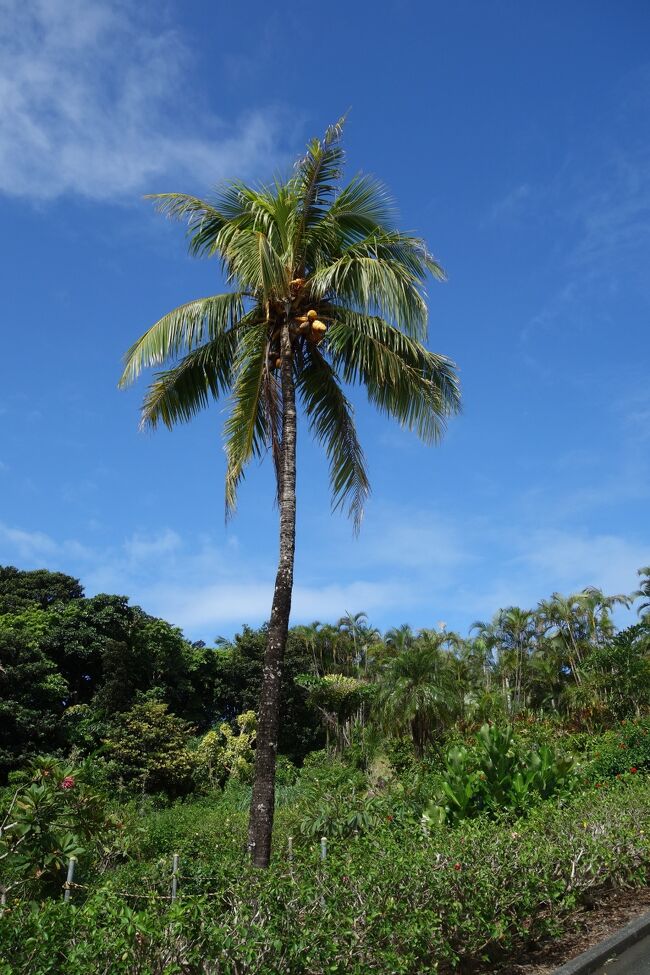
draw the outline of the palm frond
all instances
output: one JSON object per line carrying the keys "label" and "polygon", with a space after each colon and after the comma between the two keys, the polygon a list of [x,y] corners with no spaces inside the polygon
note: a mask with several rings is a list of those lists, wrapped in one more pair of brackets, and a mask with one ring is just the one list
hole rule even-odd
{"label": "palm frond", "polygon": [[131,346],[125,357],[125,366],[119,382],[119,387],[125,387],[134,381],[145,368],[160,364],[217,337],[235,326],[244,314],[244,296],[240,291],[195,300],[179,307],[164,316],[150,328]]}
{"label": "palm frond", "polygon": [[158,374],[148,389],[143,403],[140,426],[155,429],[161,421],[170,429],[178,422],[188,422],[200,411],[208,406],[211,398],[216,400],[227,391],[230,385],[233,353],[236,345],[236,332],[230,331],[220,334],[210,342],[186,355],[177,366]]}
{"label": "palm frond", "polygon": [[334,511],[347,504],[349,514],[353,521],[355,531],[359,530],[363,514],[364,504],[370,492],[370,488],[363,451],[358,440],[352,414],[352,407],[344,395],[335,373],[317,349],[313,348],[305,357],[304,365],[297,377],[297,386],[309,423],[309,428],[319,442],[323,443],[329,462]]}
{"label": "palm frond", "polygon": [[178,193],[162,193],[160,194],[149,194],[145,198],[155,201],[156,210],[169,218],[188,222],[189,252],[195,256],[208,255],[212,253],[212,247],[214,239],[227,223],[228,217],[220,211],[216,203],[186,194]]}
{"label": "palm frond", "polygon": [[448,418],[460,410],[460,391],[454,363],[447,358],[431,352],[422,345],[378,317],[367,316],[344,308],[332,308],[333,322],[327,333],[327,348],[335,368],[340,369],[344,382],[365,385],[370,402],[417,434],[427,443],[437,442],[442,434]]}
{"label": "palm frond", "polygon": [[392,230],[395,217],[395,207],[385,187],[371,175],[358,175],[338,193],[320,221],[314,223],[304,231],[303,251],[306,266],[313,268],[326,266],[339,258],[344,249],[372,235]]}
{"label": "palm frond", "polygon": [[427,333],[427,309],[424,283],[430,270],[435,269],[438,277],[445,277],[442,269],[434,262],[419,239],[393,231],[379,230],[348,246],[338,258],[325,266],[317,267],[311,278],[312,293],[323,299],[329,294],[336,295],[338,302],[370,315],[375,314],[388,319],[413,338],[425,341]]}
{"label": "palm frond", "polygon": [[237,488],[243,477],[245,467],[252,457],[261,455],[268,445],[270,440],[264,401],[264,382],[267,369],[267,341],[266,330],[262,327],[251,329],[241,334],[233,365],[232,402],[231,412],[224,426],[225,447],[227,459],[226,484],[226,511],[228,515],[235,511]]}
{"label": "palm frond", "polygon": [[327,129],[323,138],[313,140],[308,144],[306,154],[296,162],[295,173],[290,184],[298,202],[299,217],[295,230],[294,250],[298,259],[298,254],[302,250],[304,259],[304,239],[307,229],[321,221],[336,191],[342,172],[344,153],[340,144],[345,120],[344,115],[339,121]]}

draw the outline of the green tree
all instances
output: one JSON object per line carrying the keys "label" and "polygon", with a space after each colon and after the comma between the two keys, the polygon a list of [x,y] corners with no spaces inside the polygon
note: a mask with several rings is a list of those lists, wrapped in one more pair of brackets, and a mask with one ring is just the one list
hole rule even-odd
{"label": "green tree", "polygon": [[446,634],[430,632],[424,639],[416,639],[389,660],[379,678],[377,703],[382,722],[388,731],[410,733],[417,756],[421,758],[435,735],[454,716],[457,700],[452,673],[448,665],[447,655],[442,646],[446,639]]}
{"label": "green tree", "polygon": [[78,580],[68,575],[43,569],[28,571],[20,570],[12,566],[0,566],[0,615],[10,613],[15,614],[32,607],[46,609],[56,602],[66,603],[83,597],[83,590]]}
{"label": "green tree", "polygon": [[344,384],[364,385],[371,403],[431,443],[439,438],[447,418],[459,408],[459,392],[453,362],[426,349],[427,311],[424,288],[428,273],[441,279],[442,271],[421,239],[396,230],[393,208],[385,190],[374,178],[360,175],[341,187],[343,155],[340,143],[342,122],[311,142],[289,178],[256,188],[233,182],[208,201],[182,194],[159,194],[158,207],[172,217],[189,220],[190,253],[219,257],[232,292],[193,301],[169,313],[138,339],[128,352],[121,385],[129,384],[148,366],[170,365],[153,380],[144,401],[142,423],[149,427],[189,420],[212,400],[230,392],[230,414],[225,425],[227,510],[234,510],[237,489],[249,460],[269,450],[275,464],[280,521],[280,554],[270,618],[259,716],[255,777],[249,825],[249,845],[255,865],[267,866],[270,858],[282,664],[290,617],[295,549],[297,399],[301,402],[310,431],[324,446],[329,462],[334,507],[346,506],[358,528],[370,483]]}
{"label": "green tree", "polygon": [[[268,640],[268,626],[255,630],[247,626],[228,644],[213,652],[215,658],[213,718],[212,723],[224,721],[234,724],[237,715],[255,709],[261,692],[265,648]],[[306,691],[295,683],[297,677],[312,669],[311,649],[305,641],[301,626],[289,630],[282,675],[280,700],[281,718],[278,735],[278,752],[289,757],[294,762],[300,765],[309,751],[322,747],[324,737],[320,721],[308,704]]]}
{"label": "green tree", "polygon": [[249,781],[253,770],[254,753],[253,749],[256,735],[256,715],[252,710],[236,716],[238,735],[234,731],[230,724],[223,722],[219,728],[212,729],[202,738],[197,747],[196,755],[199,777],[204,779],[209,785],[224,785],[228,778]]}
{"label": "green tree", "polygon": [[53,751],[62,745],[61,719],[68,690],[66,682],[55,665],[41,649],[40,642],[47,625],[47,611],[32,609],[21,614],[0,616],[0,780],[11,770],[20,767],[29,758],[40,752]]}
{"label": "green tree", "polygon": [[646,566],[638,569],[638,574],[641,578],[640,588],[632,595],[637,598],[642,598],[644,601],[639,605],[638,610],[639,615],[646,615],[650,614],[650,566]]}
{"label": "green tree", "polygon": [[189,724],[168,711],[166,703],[152,701],[144,701],[137,704],[128,712],[117,717],[105,742],[106,750],[111,762],[113,776],[130,786],[149,793],[164,792],[175,797],[191,790],[195,761],[189,746],[192,730]]}

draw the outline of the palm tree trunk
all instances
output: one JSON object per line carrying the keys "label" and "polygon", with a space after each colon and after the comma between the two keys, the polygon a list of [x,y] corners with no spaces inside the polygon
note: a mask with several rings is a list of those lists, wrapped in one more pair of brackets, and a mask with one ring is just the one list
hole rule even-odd
{"label": "palm tree trunk", "polygon": [[264,662],[262,686],[258,715],[254,781],[249,820],[248,845],[253,865],[267,868],[270,862],[275,792],[275,771],[280,712],[281,678],[290,615],[293,581],[295,541],[296,493],[296,417],[295,392],[288,316],[282,327],[281,337],[282,433],[279,488],[280,536],[280,552]]}

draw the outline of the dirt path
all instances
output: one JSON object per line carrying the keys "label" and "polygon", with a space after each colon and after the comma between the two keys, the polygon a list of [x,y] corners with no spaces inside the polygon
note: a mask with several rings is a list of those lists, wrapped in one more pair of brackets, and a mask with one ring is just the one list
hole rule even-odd
{"label": "dirt path", "polygon": [[636,917],[650,911],[650,887],[635,890],[617,891],[600,895],[591,910],[583,909],[575,918],[571,932],[558,941],[522,955],[516,962],[512,962],[498,970],[499,975],[549,975],[563,964],[604,939]]}

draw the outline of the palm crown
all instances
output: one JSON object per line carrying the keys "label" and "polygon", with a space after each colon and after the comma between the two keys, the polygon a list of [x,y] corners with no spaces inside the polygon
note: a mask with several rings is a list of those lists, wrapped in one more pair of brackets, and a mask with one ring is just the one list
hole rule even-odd
{"label": "palm crown", "polygon": [[[169,216],[189,221],[189,251],[194,255],[219,257],[230,292],[188,302],[160,319],[129,349],[120,385],[131,383],[145,367],[168,365],[150,384],[142,408],[142,425],[153,427],[189,420],[212,400],[230,394],[230,411],[225,426],[227,511],[234,510],[238,485],[251,458],[271,451],[279,481],[282,469],[283,361],[289,357],[292,381],[313,434],[323,444],[328,458],[334,507],[346,506],[358,527],[369,488],[366,466],[344,386],[365,385],[370,402],[430,443],[440,436],[447,417],[459,409],[459,390],[453,362],[426,349],[427,319],[424,284],[429,273],[440,279],[444,273],[420,239],[395,229],[393,206],[383,186],[375,178],[360,174],[342,187],[341,121],[328,129],[323,139],[312,141],[287,180],[255,188],[233,181],[207,200],[177,193],[155,195],[158,208]],[[280,335],[288,322],[290,340],[283,346]]]}

